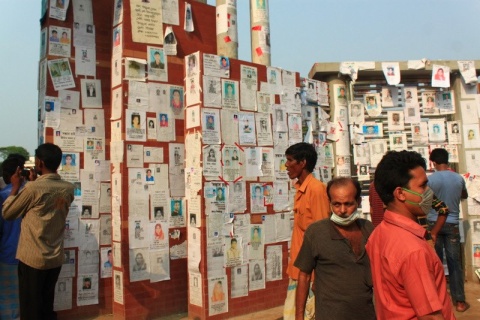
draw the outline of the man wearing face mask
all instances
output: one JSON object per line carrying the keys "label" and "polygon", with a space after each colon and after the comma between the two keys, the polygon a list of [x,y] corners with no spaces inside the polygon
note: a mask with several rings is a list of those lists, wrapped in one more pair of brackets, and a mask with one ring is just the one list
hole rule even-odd
{"label": "man wearing face mask", "polygon": [[417,223],[417,218],[428,213],[432,205],[434,191],[427,186],[428,180],[425,172],[426,168],[425,161],[419,153],[408,151],[389,151],[377,165],[375,179],[375,188],[386,207],[383,221],[377,226],[370,236],[366,245],[366,250],[370,260],[374,290],[376,314],[378,319],[455,319],[453,312],[450,298],[447,292],[443,266],[434,250],[425,240],[426,230]]}
{"label": "man wearing face mask", "polygon": [[373,225],[370,221],[360,218],[357,209],[361,201],[361,189],[358,182],[350,178],[340,177],[330,181],[327,186],[327,193],[330,203],[331,214],[330,219],[325,219],[312,223],[306,230],[303,243],[294,265],[300,270],[296,295],[296,320],[302,320],[308,292],[311,272],[315,269],[315,310],[317,319],[356,319],[360,314],[362,319],[375,319],[372,283],[369,260],[365,250],[365,244],[373,229]]}
{"label": "man wearing face mask", "polygon": [[[464,312],[469,308],[469,304],[465,300],[463,272],[460,259],[462,255],[461,249],[459,227],[459,210],[460,200],[468,197],[464,179],[458,174],[452,171],[448,164],[449,153],[444,149],[438,148],[432,151],[429,158],[433,164],[436,172],[429,176],[428,186],[433,190],[435,194],[447,204],[450,212],[443,227],[437,232],[437,239],[435,243],[435,249],[440,259],[443,260],[443,250],[445,249],[449,274],[449,280],[450,292],[456,308],[457,312]],[[437,216],[432,209],[427,216],[429,230],[435,229]]]}

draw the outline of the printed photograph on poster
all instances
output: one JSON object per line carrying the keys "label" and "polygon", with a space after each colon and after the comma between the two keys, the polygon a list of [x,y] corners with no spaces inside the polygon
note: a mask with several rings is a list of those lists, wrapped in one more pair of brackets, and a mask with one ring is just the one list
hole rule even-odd
{"label": "printed photograph on poster", "polygon": [[429,160],[429,155],[428,146],[412,146],[412,151],[414,151],[420,154],[425,161],[425,162],[428,166]]}
{"label": "printed photograph on poster", "polygon": [[149,274],[150,270],[148,262],[149,256],[149,252],[147,248],[140,248],[136,249],[129,249],[130,281],[132,282],[144,280],[149,280]]}
{"label": "printed photograph on poster", "polygon": [[301,115],[299,114],[295,114],[289,113],[288,116],[288,126],[289,144],[292,145],[299,142],[302,142],[302,122]]}
{"label": "printed photograph on poster", "polygon": [[202,111],[202,137],[203,143],[208,144],[220,144],[221,140],[220,131],[220,124],[219,109],[210,109],[204,108]]}
{"label": "printed photograph on poster", "polygon": [[229,189],[229,196],[228,207],[231,212],[239,213],[243,213],[246,209],[246,186],[245,182],[239,181],[230,185]]}
{"label": "printed photograph on poster", "polygon": [[205,75],[210,76],[228,78],[230,77],[230,63],[228,57],[209,54],[203,53],[203,66]]}
{"label": "printed photograph on poster", "polygon": [[203,146],[203,174],[206,176],[217,177],[221,175],[221,160],[220,145],[212,145],[208,146]]}
{"label": "printed photograph on poster", "polygon": [[257,138],[257,142],[259,146],[271,146],[273,143],[273,138],[272,134],[271,127],[270,115],[268,114],[257,113],[255,117],[256,125]]}
{"label": "printed photograph on poster", "polygon": [[236,237],[225,237],[224,240],[224,245],[226,249],[224,257],[225,257],[225,266],[227,267],[238,266],[242,264],[243,256],[243,251],[242,238]]}
{"label": "printed photograph on poster", "polygon": [[404,117],[404,122],[407,123],[417,123],[421,121],[420,112],[420,108],[418,104],[412,104],[407,106],[406,106],[403,111]]}
{"label": "printed photograph on poster", "polygon": [[186,225],[185,214],[184,210],[185,204],[183,200],[183,198],[171,198],[170,201],[170,210],[171,214],[169,223],[170,227],[181,227]]}
{"label": "printed photograph on poster", "polygon": [[55,285],[55,292],[53,306],[53,310],[56,311],[67,310],[72,309],[72,277],[59,277],[57,282]]}
{"label": "printed photograph on poster", "polygon": [[100,266],[101,270],[100,275],[101,273],[101,278],[111,278],[112,276],[113,259],[113,255],[112,248],[110,247],[102,247],[100,252],[101,254]]}
{"label": "printed photograph on poster", "polygon": [[72,57],[71,56],[71,29],[57,26],[49,26],[49,47],[48,54],[54,56],[60,56],[68,58]]}
{"label": "printed photograph on poster", "polygon": [[70,0],[46,0],[50,2],[49,9],[49,17],[52,18],[63,21],[65,21],[66,17],[66,13],[69,5]]}
{"label": "printed photograph on poster", "polygon": [[274,104],[276,105],[272,105],[273,125],[273,131],[280,132],[288,132],[287,118],[286,107],[282,105]]}
{"label": "printed photograph on poster", "polygon": [[265,198],[263,192],[263,184],[257,183],[253,183],[251,184],[250,185],[250,211],[254,213],[262,213],[268,211],[266,210],[265,201],[264,203]]}
{"label": "printed photograph on poster", "polygon": [[436,93],[435,91],[426,91],[422,92],[422,99],[423,115],[434,115],[439,114],[438,108],[437,107],[435,103],[435,99]]}
{"label": "printed photograph on poster", "polygon": [[[176,55],[177,53],[177,40],[175,35],[171,26],[167,26],[165,30],[164,39],[164,44],[165,54],[168,55]],[[175,1],[179,1],[177,0],[172,0]]]}
{"label": "printed photograph on poster", "polygon": [[87,79],[81,79],[81,84],[82,106],[84,108],[102,108],[101,80]]}
{"label": "printed photograph on poster", "polygon": [[75,85],[71,70],[70,64],[67,58],[62,59],[48,60],[48,67],[52,82],[53,82],[54,88],[57,91],[65,89],[75,88]]}
{"label": "printed photograph on poster", "polygon": [[354,163],[357,164],[362,164],[360,165],[368,164],[370,163],[369,150],[369,146],[368,142],[363,143],[354,145]]}
{"label": "printed photograph on poster", "polygon": [[335,168],[337,176],[349,176],[351,175],[350,162],[350,158],[349,156],[337,155],[336,157],[335,164],[336,162]]}
{"label": "printed photograph on poster", "polygon": [[125,60],[125,79],[128,80],[141,81],[145,81],[146,79],[146,69],[147,61],[144,59],[142,59],[126,57]]}
{"label": "printed photograph on poster", "polygon": [[123,297],[123,272],[121,271],[115,270],[113,271],[114,283],[114,289],[113,287],[114,295],[114,302],[118,303],[123,305],[124,302]]}
{"label": "printed photograph on poster", "polygon": [[449,144],[461,144],[462,142],[461,129],[461,122],[459,121],[447,121],[447,132],[448,140]]}
{"label": "printed photograph on poster", "polygon": [[150,221],[149,226],[148,224],[149,244],[150,250],[161,250],[168,249],[169,240],[168,237],[168,224],[160,221]]}
{"label": "printed photograph on poster", "polygon": [[383,137],[383,123],[379,122],[365,122],[362,126],[362,131],[365,138],[372,138]]}
{"label": "printed photograph on poster", "polygon": [[249,260],[256,259],[262,259],[264,256],[265,234],[265,230],[261,224],[257,225],[251,224],[249,231],[249,243],[248,256]]}
{"label": "printed photograph on poster", "polygon": [[156,128],[156,118],[151,117],[147,117],[147,124],[148,122],[147,131],[147,139],[150,140],[156,140],[157,135]]}
{"label": "printed photograph on poster", "polygon": [[195,75],[199,74],[199,62],[198,64],[199,59],[198,52],[189,55],[185,57],[185,64],[187,68],[187,77],[191,77]]}
{"label": "printed photograph on poster", "polygon": [[203,93],[204,107],[211,107],[220,108],[222,104],[221,85],[221,81],[219,77],[203,76],[203,82],[204,88]]}
{"label": "printed photograph on poster", "polygon": [[429,136],[429,142],[442,142],[446,140],[445,129],[445,122],[443,119],[437,120],[438,119],[434,120],[429,120],[428,122]]}
{"label": "printed photograph on poster", "polygon": [[456,145],[445,145],[445,149],[447,150],[449,154],[449,158],[448,159],[449,163],[458,163],[459,161],[458,146]]}
{"label": "printed photograph on poster", "polygon": [[439,65],[435,65],[435,63],[432,67],[432,74],[431,83],[432,87],[436,87],[449,88],[450,86],[450,68],[447,66]]}
{"label": "printed photograph on poster", "polygon": [[170,102],[169,104],[172,111],[176,119],[183,119],[184,117],[183,113],[184,103],[184,92],[183,87],[179,86],[170,86],[169,90],[170,96]]}
{"label": "printed photograph on poster", "polygon": [[222,158],[223,168],[223,179],[227,181],[233,181],[237,179],[241,176],[241,168],[243,165],[244,160],[243,159],[243,154],[241,150],[236,146],[224,146],[223,151],[222,149],[223,154]]}
{"label": "printed photograph on poster", "polygon": [[366,94],[365,97],[365,108],[367,112],[370,117],[376,117],[380,115],[382,111],[382,106],[380,100],[380,94],[376,93],[377,94]]}
{"label": "printed photograph on poster", "polygon": [[381,96],[382,94],[382,107],[393,107],[397,105],[398,103],[398,88],[394,86],[385,86],[387,87],[382,87]]}
{"label": "printed photograph on poster", "polygon": [[77,278],[77,306],[82,306],[89,305],[98,304],[98,273],[92,273],[90,274],[79,274]]}
{"label": "printed photograph on poster", "polygon": [[256,143],[255,117],[254,113],[242,112],[238,114],[239,128],[239,143],[242,145],[255,145]]}
{"label": "printed photograph on poster", "polygon": [[186,109],[186,128],[188,129],[200,126],[200,106],[196,105],[198,106],[193,106]]}
{"label": "printed photograph on poster", "polygon": [[376,167],[378,163],[383,157],[384,155],[387,151],[387,140],[373,140],[369,142],[370,154],[370,166],[372,167]]}
{"label": "printed photograph on poster", "polygon": [[151,251],[149,259],[150,261],[150,283],[162,281],[170,280],[170,265],[169,250],[161,250],[159,251]]}
{"label": "printed photograph on poster", "polygon": [[263,289],[265,289],[265,260],[261,259],[257,259],[255,260],[250,260],[249,265],[249,291],[253,291]]}
{"label": "printed photograph on poster", "polygon": [[415,145],[424,145],[428,144],[428,123],[426,122],[420,122],[416,123],[412,123],[411,125],[412,139],[412,143]]}
{"label": "printed photograph on poster", "polygon": [[463,127],[463,142],[464,148],[476,148],[480,147],[480,140],[479,125],[477,124],[464,124]]}
{"label": "printed photograph on poster", "polygon": [[[318,97],[317,96],[317,89],[316,85],[317,81],[310,79],[305,79],[306,95],[306,99],[309,101],[313,101],[311,102],[317,101]],[[341,92],[338,90],[334,92]],[[345,88],[344,85],[343,88]]]}
{"label": "printed photograph on poster", "polygon": [[118,25],[118,26],[114,28],[113,33],[113,50],[112,54],[114,55],[120,53],[121,53],[123,45],[122,36],[123,36],[122,29],[122,25]]}
{"label": "printed photograph on poster", "polygon": [[360,144],[364,142],[365,138],[363,134],[362,128],[361,128],[360,124],[353,124],[349,126],[350,138],[350,143],[353,144]]}
{"label": "printed photograph on poster", "polygon": [[135,141],[146,141],[146,112],[141,111],[137,111],[129,109],[125,109],[126,116],[125,114],[126,136],[126,140]]}
{"label": "printed photograph on poster", "polygon": [[338,105],[346,106],[347,105],[347,101],[346,90],[345,85],[335,84],[334,83],[333,87],[335,98],[335,104]]}
{"label": "printed photograph on poster", "polygon": [[222,108],[227,109],[235,110],[239,110],[239,98],[238,85],[238,81],[237,81],[222,79]]}
{"label": "printed photograph on poster", "polygon": [[163,48],[148,46],[147,45],[148,67],[148,80],[167,82],[168,80],[167,58]]}
{"label": "printed photograph on poster", "polygon": [[440,92],[436,92],[436,96],[437,106],[440,110],[440,113],[443,114],[453,113],[455,112],[454,93],[453,91],[438,91]]}
{"label": "printed photograph on poster", "polygon": [[418,105],[418,100],[417,87],[404,87],[403,90],[403,95],[406,107],[407,106]]}
{"label": "printed photograph on poster", "polygon": [[228,312],[228,295],[227,278],[225,274],[224,276],[220,277],[208,278],[208,286],[209,308],[209,316],[211,316]]}
{"label": "printed photograph on poster", "polygon": [[400,74],[400,70],[399,63],[397,62],[382,62],[382,69],[386,80],[389,85],[394,86],[399,84],[401,79]]}
{"label": "printed photograph on poster", "polygon": [[387,112],[388,122],[388,130],[391,131],[400,131],[404,130],[404,113],[400,110],[398,111],[389,111]]}
{"label": "printed photograph on poster", "polygon": [[236,298],[241,297],[248,296],[248,265],[243,265],[232,268],[231,275],[232,278],[231,283],[231,298]]}
{"label": "printed photograph on poster", "polygon": [[266,113],[270,114],[272,105],[273,101],[274,103],[274,98],[273,94],[259,91],[257,93],[257,111],[261,113]]}
{"label": "printed photograph on poster", "polygon": [[465,100],[460,102],[463,122],[463,124],[478,124],[479,122],[479,115],[478,113],[476,100]]}
{"label": "printed photograph on poster", "polygon": [[80,158],[79,157],[79,153],[62,153],[62,160],[58,172],[63,179],[70,182],[74,182],[79,181],[79,163]]}
{"label": "printed photograph on poster", "polygon": [[357,172],[358,180],[361,181],[369,181],[370,179],[369,166],[367,165],[357,165]]}
{"label": "printed photograph on poster", "polygon": [[74,22],[73,37],[73,44],[76,49],[80,47],[89,48],[95,48],[95,27],[93,24],[93,18],[91,21],[87,21],[81,22],[83,21]]}
{"label": "printed photograph on poster", "polygon": [[365,122],[364,110],[364,106],[362,102],[358,101],[353,101],[349,103],[349,111],[350,109],[349,118],[349,123],[352,124],[361,124]]}
{"label": "printed photograph on poster", "polygon": [[389,137],[390,146],[390,150],[398,151],[407,150],[407,141],[406,134],[402,133],[403,134],[390,134]]}

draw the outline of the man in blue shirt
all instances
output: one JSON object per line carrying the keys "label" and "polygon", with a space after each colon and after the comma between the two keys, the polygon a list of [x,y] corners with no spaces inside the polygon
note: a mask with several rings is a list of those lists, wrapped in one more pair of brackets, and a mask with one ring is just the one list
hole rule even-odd
{"label": "man in blue shirt", "polygon": [[[0,319],[20,319],[19,308],[18,277],[17,272],[18,260],[15,258],[20,234],[21,223],[22,219],[18,219],[11,221],[7,221],[0,215],[0,306]],[[16,154],[12,154],[2,163],[3,175],[3,179],[7,184],[0,192],[0,207],[11,192],[12,186],[10,178],[16,171],[18,167],[23,168],[26,159],[22,155]]]}
{"label": "man in blue shirt", "polygon": [[[436,172],[428,177],[428,185],[434,192],[436,196],[444,202],[448,207],[450,212],[443,227],[438,232],[435,243],[435,249],[441,261],[443,261],[443,250],[445,249],[446,256],[449,273],[449,280],[450,292],[456,308],[457,312],[464,312],[469,308],[469,304],[465,300],[463,272],[461,262],[461,251],[459,227],[459,207],[461,199],[466,199],[468,196],[464,179],[458,174],[452,171],[448,164],[449,153],[444,149],[438,148],[432,151],[429,158],[433,164]],[[432,230],[438,217],[435,210],[431,209],[427,217],[429,226],[429,230]]]}

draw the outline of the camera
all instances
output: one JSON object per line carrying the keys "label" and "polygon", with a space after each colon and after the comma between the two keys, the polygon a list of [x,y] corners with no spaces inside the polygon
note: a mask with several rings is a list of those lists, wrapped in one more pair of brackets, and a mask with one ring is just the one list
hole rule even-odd
{"label": "camera", "polygon": [[30,170],[28,169],[22,169],[21,174],[21,176],[26,177],[24,178],[29,179],[30,175]]}

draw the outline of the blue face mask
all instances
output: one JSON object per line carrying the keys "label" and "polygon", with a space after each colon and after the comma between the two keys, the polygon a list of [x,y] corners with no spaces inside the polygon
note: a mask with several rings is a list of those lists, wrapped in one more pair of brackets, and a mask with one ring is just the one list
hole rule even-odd
{"label": "blue face mask", "polygon": [[423,194],[418,193],[413,191],[406,188],[401,189],[407,192],[421,197],[423,199],[419,202],[414,202],[407,200],[404,202],[421,207],[422,211],[426,216],[428,214],[432,206],[433,198],[434,195],[433,190],[427,187]]}

